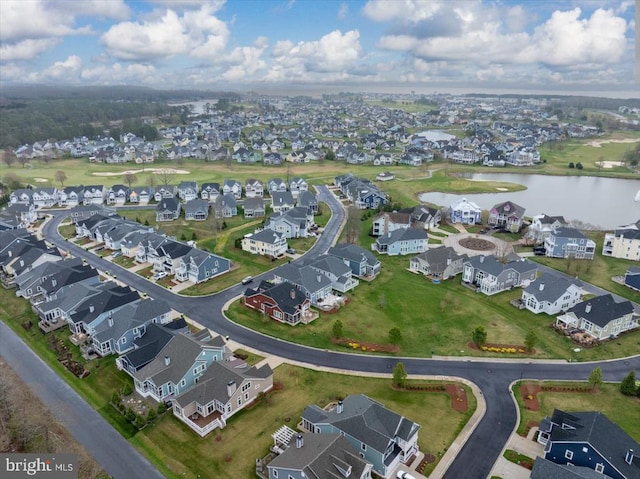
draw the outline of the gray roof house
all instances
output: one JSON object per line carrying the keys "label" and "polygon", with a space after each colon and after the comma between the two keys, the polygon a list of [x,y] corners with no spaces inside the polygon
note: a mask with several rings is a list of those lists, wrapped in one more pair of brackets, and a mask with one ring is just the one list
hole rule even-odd
{"label": "gray roof house", "polygon": [[595,251],[596,243],[575,228],[567,227],[558,227],[551,231],[544,242],[545,252],[546,257],[565,258],[593,259],[595,255]]}
{"label": "gray roof house", "polygon": [[557,464],[539,456],[535,458],[533,468],[530,475],[530,479],[606,479],[610,477],[597,472],[593,469],[587,467],[564,464]]}
{"label": "gray roof house", "polygon": [[198,186],[196,181],[181,181],[177,187],[178,195],[182,200],[186,202],[196,199],[198,196]]}
{"label": "gray roof house", "polygon": [[264,201],[261,197],[249,197],[245,199],[243,206],[244,212],[244,218],[255,218],[264,217],[266,213]]}
{"label": "gray roof house", "polygon": [[226,193],[217,197],[213,206],[215,218],[226,218],[235,216],[238,214],[237,210],[237,206],[236,197],[232,194],[228,194]]}
{"label": "gray roof house", "polygon": [[579,280],[573,279],[568,280],[558,275],[547,272],[543,272],[537,279],[528,286],[522,290],[521,304],[527,309],[536,314],[543,312],[550,315],[554,315],[567,310],[574,306],[581,300],[582,294],[582,284]]}
{"label": "gray roof house", "polygon": [[354,277],[350,267],[337,257],[330,255],[323,255],[307,264],[312,268],[325,276],[331,280],[332,288],[337,291],[344,293],[356,287],[360,282]]}
{"label": "gray roof house", "polygon": [[288,187],[287,183],[280,178],[273,178],[268,180],[267,185],[267,190],[271,196],[274,192],[282,192],[287,191],[287,187]]}
{"label": "gray roof house", "polygon": [[257,254],[274,258],[277,258],[285,254],[288,247],[286,236],[282,233],[277,232],[268,228],[263,229],[263,230],[250,234],[245,235],[241,241],[242,250],[253,254]]}
{"label": "gray roof house", "polygon": [[328,277],[309,266],[302,266],[290,263],[279,267],[274,272],[274,278],[276,282],[287,282],[295,286],[304,293],[307,298],[314,304],[318,304],[332,292],[332,282]]}
{"label": "gray roof house", "polygon": [[208,182],[202,184],[200,195],[201,195],[201,199],[209,201],[212,204],[221,193],[220,183],[214,182]]}
{"label": "gray roof house", "polygon": [[525,208],[510,201],[495,204],[491,209],[489,213],[488,224],[494,227],[503,229],[516,234],[522,227],[524,219]]}
{"label": "gray roof house", "polygon": [[425,252],[428,247],[428,235],[425,229],[408,228],[395,230],[390,233],[377,237],[376,242],[371,245],[372,249],[381,254],[386,254],[390,256],[399,255],[415,254]]}
{"label": "gray roof house", "polygon": [[393,232],[400,229],[408,229],[411,225],[411,215],[407,213],[393,212],[380,212],[374,217],[372,225],[372,236],[379,236],[388,235]]}
{"label": "gray roof house", "polygon": [[283,234],[288,238],[292,238],[305,237],[309,236],[309,229],[313,223],[313,215],[308,209],[300,207],[296,207],[284,212],[272,214],[265,224],[265,228],[268,228]]}
{"label": "gray roof house", "polygon": [[638,317],[635,313],[633,304],[628,300],[617,303],[611,294],[605,294],[579,303],[557,318],[556,325],[562,328],[575,328],[586,333],[596,340],[603,340],[615,337],[621,333],[638,328]]}
{"label": "gray roof house", "polygon": [[420,426],[414,422],[386,408],[380,403],[360,394],[347,396],[344,400],[332,405],[332,407],[323,409],[315,405],[307,406],[302,414],[302,424],[304,429],[316,434],[333,434],[338,433],[344,436],[356,450],[363,454],[363,458],[372,465],[373,471],[383,477],[387,477],[399,465],[405,463],[418,452],[418,433]]}
{"label": "gray roof house", "polygon": [[312,192],[308,191],[301,191],[298,195],[296,199],[296,207],[303,207],[311,210],[314,215],[318,214],[319,210],[319,206],[317,198]]}
{"label": "gray roof house", "polygon": [[195,198],[187,201],[184,205],[185,219],[188,220],[203,221],[208,218],[209,210],[209,203],[205,200]]}
{"label": "gray roof house", "polygon": [[444,246],[432,248],[410,259],[409,270],[414,272],[423,274],[432,278],[444,280],[455,276],[461,273],[463,269],[463,263],[467,260],[467,256],[458,254],[452,247]]}
{"label": "gray roof house", "polygon": [[544,243],[545,240],[554,229],[561,226],[565,226],[566,222],[563,216],[551,216],[544,214],[541,214],[533,216],[531,223],[527,229],[526,233],[526,237],[532,240],[537,244]]}
{"label": "gray roof house", "polygon": [[295,206],[295,201],[293,196],[290,191],[273,191],[271,194],[271,205],[273,212],[277,213],[280,212],[285,212],[291,209]]}
{"label": "gray roof house", "polygon": [[502,262],[492,255],[487,256],[481,255],[471,257],[464,262],[463,269],[462,281],[468,283],[476,285],[477,289],[487,295],[491,295],[508,290],[514,287],[527,286],[536,279],[538,269],[535,264],[523,258],[519,260],[509,261],[505,263]]}
{"label": "gray roof house", "polygon": [[291,477],[296,478],[334,478],[347,477],[351,479],[371,479],[372,465],[361,457],[354,447],[340,434],[312,434],[306,433],[294,436],[295,444],[291,444],[280,454],[267,464],[269,479],[274,479]]}
{"label": "gray roof house", "polygon": [[173,401],[173,414],[202,437],[217,428],[224,428],[229,418],[255,401],[259,394],[268,392],[273,386],[273,372],[268,364],[260,366],[248,367],[245,363],[239,364],[235,361],[213,361],[199,378],[196,385],[177,395]]}
{"label": "gray roof house", "polygon": [[129,202],[142,205],[147,205],[154,197],[155,191],[153,187],[149,186],[140,186],[138,187],[132,187],[129,197]]}
{"label": "gray roof house", "polygon": [[225,179],[223,183],[222,189],[222,193],[226,195],[232,195],[236,199],[240,199],[242,195],[242,184],[238,180],[230,179]]}
{"label": "gray roof house", "polygon": [[374,254],[367,250],[356,245],[344,243],[330,248],[327,253],[340,259],[351,268],[353,275],[357,277],[366,278],[374,277],[378,275],[381,268],[381,264]]}
{"label": "gray roof house", "polygon": [[195,284],[211,279],[227,272],[230,270],[231,264],[229,260],[223,257],[195,248],[191,248],[187,253],[176,260],[177,264],[174,272],[176,280],[181,281],[189,281]]}
{"label": "gray roof house", "polygon": [[255,179],[247,179],[245,182],[245,196],[248,198],[262,198],[264,194],[264,187],[263,183],[259,180]]}
{"label": "gray roof house", "polygon": [[160,222],[163,221],[172,221],[178,219],[180,215],[181,204],[176,198],[170,197],[168,198],[161,198],[156,207],[156,221]]}

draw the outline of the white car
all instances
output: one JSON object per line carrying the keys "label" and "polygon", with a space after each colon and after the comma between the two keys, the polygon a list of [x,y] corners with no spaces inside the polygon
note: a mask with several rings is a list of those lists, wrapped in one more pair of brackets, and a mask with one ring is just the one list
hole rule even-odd
{"label": "white car", "polygon": [[248,276],[244,278],[243,278],[241,282],[244,285],[251,283],[253,281],[253,277],[252,276]]}
{"label": "white car", "polygon": [[400,470],[399,470],[396,475],[397,479],[414,479],[416,478],[407,472]]}
{"label": "white car", "polygon": [[154,273],[153,277],[156,281],[157,280],[161,279],[167,276],[167,273],[163,271],[164,272],[160,272]]}

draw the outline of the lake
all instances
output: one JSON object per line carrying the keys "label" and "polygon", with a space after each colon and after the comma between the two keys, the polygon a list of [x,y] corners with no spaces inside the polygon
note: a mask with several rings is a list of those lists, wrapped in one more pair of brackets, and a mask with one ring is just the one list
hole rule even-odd
{"label": "lake", "polygon": [[483,209],[489,210],[497,203],[509,200],[526,208],[526,216],[532,216],[543,213],[554,216],[561,215],[568,221],[575,219],[595,225],[607,230],[638,221],[640,217],[640,202],[634,200],[640,189],[640,180],[581,176],[557,176],[518,174],[471,174],[470,179],[476,181],[497,181],[521,184],[527,187],[525,191],[459,195],[436,192],[421,194],[419,200],[446,207],[464,197],[476,203]]}

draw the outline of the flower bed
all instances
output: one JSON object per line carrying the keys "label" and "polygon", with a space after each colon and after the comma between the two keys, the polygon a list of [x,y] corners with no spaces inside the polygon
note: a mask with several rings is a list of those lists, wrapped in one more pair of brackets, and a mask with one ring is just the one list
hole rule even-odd
{"label": "flower bed", "polygon": [[352,339],[344,338],[332,338],[332,343],[342,345],[351,349],[364,352],[373,352],[396,353],[399,351],[399,346],[391,344],[383,344],[369,343],[357,341]]}

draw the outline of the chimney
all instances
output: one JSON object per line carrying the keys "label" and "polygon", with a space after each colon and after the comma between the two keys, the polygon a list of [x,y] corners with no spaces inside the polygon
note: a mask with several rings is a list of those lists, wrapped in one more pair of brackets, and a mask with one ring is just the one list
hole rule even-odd
{"label": "chimney", "polygon": [[10,249],[8,252],[8,257],[12,257],[12,252]]}
{"label": "chimney", "polygon": [[165,366],[169,366],[170,364],[170,358],[167,354],[166,356],[165,354],[164,361]]}
{"label": "chimney", "polygon": [[296,438],[296,448],[300,449],[301,448],[302,448],[304,442],[303,437],[302,435],[298,434]]}
{"label": "chimney", "polygon": [[57,281],[54,277],[52,280],[52,286],[55,287],[57,286]]}
{"label": "chimney", "polygon": [[95,309],[94,306],[95,305],[90,305],[89,310],[92,314],[93,313]]}
{"label": "chimney", "polygon": [[290,292],[290,297],[293,301],[294,300],[296,296],[295,289],[292,288]]}
{"label": "chimney", "polygon": [[321,281],[321,274],[318,274],[317,277],[317,282],[320,283]]}
{"label": "chimney", "polygon": [[227,383],[227,393],[230,398],[233,395],[237,388],[236,384],[234,380],[232,380]]}
{"label": "chimney", "polygon": [[343,411],[343,404],[342,400],[339,400],[337,404],[337,406],[336,410],[337,414],[341,414]]}
{"label": "chimney", "polygon": [[626,463],[631,465],[633,461],[634,456],[634,452],[633,449],[630,448],[626,454],[625,457],[625,461]]}
{"label": "chimney", "polygon": [[114,322],[113,319],[112,315],[112,311],[109,311],[108,319],[108,323],[109,327],[113,327]]}
{"label": "chimney", "polygon": [[545,285],[542,281],[539,286],[539,290],[542,291],[544,290]]}
{"label": "chimney", "polygon": [[485,257],[486,256],[482,255],[480,257],[480,263],[483,263],[485,259]]}
{"label": "chimney", "polygon": [[591,312],[592,307],[590,303],[588,303],[585,307],[585,313],[587,314]]}

